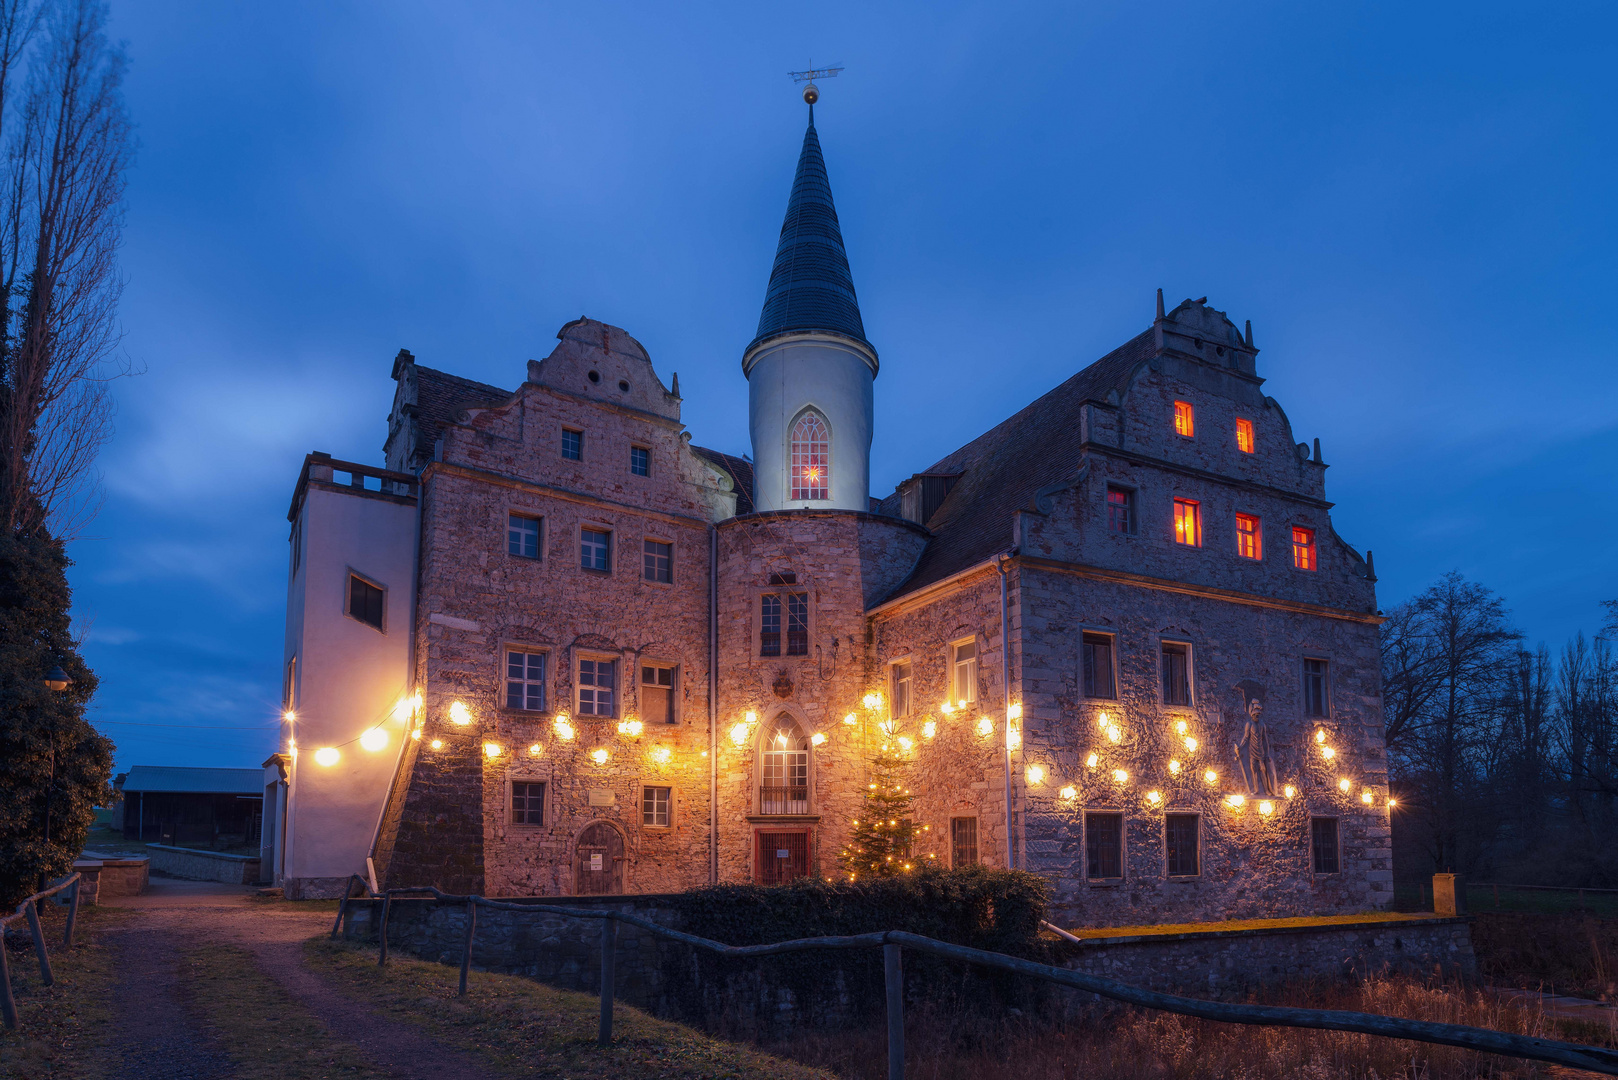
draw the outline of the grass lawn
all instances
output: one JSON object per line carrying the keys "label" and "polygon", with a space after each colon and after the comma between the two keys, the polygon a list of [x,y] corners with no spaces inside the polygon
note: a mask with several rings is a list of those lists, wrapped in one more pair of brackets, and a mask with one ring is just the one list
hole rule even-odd
{"label": "grass lawn", "polygon": [[457,968],[392,955],[386,968],[377,968],[374,949],[319,939],[306,945],[307,962],[343,992],[366,1001],[391,1018],[419,1026],[438,1042],[482,1055],[498,1074],[514,1076],[555,1076],[578,1080],[621,1080],[677,1078],[831,1080],[830,1073],[720,1041],[621,1004],[615,1008],[613,1046],[604,1050],[596,1046],[599,998],[555,989],[522,977],[472,972],[466,999],[456,997]]}
{"label": "grass lawn", "polygon": [[[73,950],[60,948],[66,910],[47,904],[44,924],[55,983],[44,988],[32,947],[8,950],[12,989],[18,1008],[20,1025],[17,1031],[0,1030],[0,1076],[28,1080],[38,1077],[86,1077],[86,1061],[107,1039],[116,971],[112,952],[100,939],[101,932],[123,924],[131,914],[123,910],[86,905],[80,908]],[[17,924],[11,938],[14,943],[28,942],[25,924]]]}

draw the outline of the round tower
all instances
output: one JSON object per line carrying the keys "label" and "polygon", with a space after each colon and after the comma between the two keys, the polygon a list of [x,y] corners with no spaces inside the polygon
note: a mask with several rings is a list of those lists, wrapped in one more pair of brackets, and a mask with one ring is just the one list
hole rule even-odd
{"label": "round tower", "polygon": [[809,119],[757,333],[741,361],[749,384],[750,431],[754,458],[754,498],[757,511],[788,509],[869,510],[869,460],[873,423],[873,385],[879,358],[865,335],[810,103]]}

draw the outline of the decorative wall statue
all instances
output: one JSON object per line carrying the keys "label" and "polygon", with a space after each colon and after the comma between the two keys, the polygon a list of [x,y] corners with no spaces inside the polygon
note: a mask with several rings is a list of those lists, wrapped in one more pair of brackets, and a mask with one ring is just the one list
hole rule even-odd
{"label": "decorative wall statue", "polygon": [[1242,693],[1246,710],[1246,719],[1242,736],[1234,745],[1237,767],[1246,785],[1248,794],[1257,797],[1273,797],[1280,793],[1269,730],[1261,717],[1264,705],[1265,691],[1263,685],[1251,680],[1243,680],[1235,687]]}

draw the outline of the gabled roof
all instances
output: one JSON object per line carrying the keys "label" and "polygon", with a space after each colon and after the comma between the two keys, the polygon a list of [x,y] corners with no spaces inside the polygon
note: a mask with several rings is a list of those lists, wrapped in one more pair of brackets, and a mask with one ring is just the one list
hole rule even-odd
{"label": "gabled roof", "polygon": [[737,498],[737,516],[754,512],[754,501],[753,494],[754,476],[752,463],[744,458],[693,445],[691,450],[727,473],[732,479]]}
{"label": "gabled roof", "polygon": [[416,368],[417,390],[415,406],[424,442],[429,447],[469,404],[508,400],[514,392],[422,366],[418,364]]}
{"label": "gabled roof", "polygon": [[754,344],[785,332],[818,330],[838,334],[866,344],[864,330],[818,136],[814,126],[812,107]]}
{"label": "gabled roof", "polygon": [[133,766],[126,775],[121,786],[123,792],[224,794],[263,795],[263,769],[177,767],[173,766]]}
{"label": "gabled roof", "polygon": [[[924,474],[961,474],[959,479],[926,525],[934,534],[911,575],[892,595],[898,596],[943,579],[986,560],[1012,545],[1011,514],[1020,509],[1033,509],[1035,496],[1042,488],[1075,474],[1080,462],[1080,410],[1087,401],[1107,402],[1109,390],[1125,391],[1132,370],[1156,353],[1154,331],[1149,329],[1087,367],[1010,418],[925,470]],[[882,512],[898,516],[897,494],[885,498]]]}

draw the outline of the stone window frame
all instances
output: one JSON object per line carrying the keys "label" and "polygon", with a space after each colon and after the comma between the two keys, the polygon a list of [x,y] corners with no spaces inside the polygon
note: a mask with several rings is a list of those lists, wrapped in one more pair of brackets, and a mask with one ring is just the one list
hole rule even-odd
{"label": "stone window frame", "polygon": [[[1158,642],[1156,672],[1156,691],[1159,705],[1164,708],[1194,710],[1198,707],[1199,696],[1196,689],[1197,655],[1196,644],[1187,638],[1159,635]],[[1171,703],[1166,700],[1163,693],[1164,655],[1163,646],[1168,644],[1183,645],[1186,649],[1186,679],[1187,701],[1183,703]]]}
{"label": "stone window frame", "polygon": [[[571,651],[569,669],[572,685],[570,700],[573,715],[578,719],[603,721],[622,720],[625,716],[624,669],[629,657],[622,651],[603,649],[574,647]],[[607,716],[594,712],[586,713],[580,709],[580,695],[582,688],[579,676],[579,665],[582,660],[603,661],[614,661],[618,664],[614,694],[614,714]],[[637,662],[634,673],[638,684],[639,672]]]}
{"label": "stone window frame", "polygon": [[[754,659],[770,662],[804,662],[811,659],[817,631],[817,590],[802,581],[797,583],[755,587],[751,602],[752,620],[752,655]],[[802,655],[789,655],[787,637],[788,631],[789,607],[786,597],[793,593],[801,593],[807,598],[808,620],[806,639],[809,646]],[[782,597],[782,631],[781,650],[777,655],[767,656],[762,654],[762,605],[764,597],[772,595]]]}
{"label": "stone window frame", "polygon": [[[511,769],[503,779],[501,788],[503,801],[502,816],[506,828],[524,834],[534,834],[553,831],[556,818],[558,797],[552,772],[548,768],[541,773],[534,765],[524,762],[521,767]],[[518,823],[513,820],[513,783],[539,783],[545,785],[542,810],[544,821],[540,824]]]}
{"label": "stone window frame", "polygon": [[976,648],[971,662],[973,666],[973,676],[970,687],[972,695],[965,700],[968,707],[981,703],[979,682],[983,673],[984,635],[976,632],[949,640],[943,647],[946,698],[958,707],[961,700],[957,695],[956,649],[960,646],[971,642]]}
{"label": "stone window frame", "polygon": [[[1079,648],[1077,652],[1077,670],[1079,697],[1086,701],[1107,702],[1120,702],[1119,631],[1113,627],[1083,625],[1079,626]],[[1111,639],[1110,658],[1113,694],[1109,696],[1092,696],[1085,692],[1084,667],[1084,635],[1106,636]]]}
{"label": "stone window frame", "polygon": [[[378,579],[351,566],[346,566],[342,581],[342,594],[341,603],[344,616],[376,632],[387,635],[388,618],[391,608],[388,595],[389,588]],[[357,578],[383,593],[381,626],[374,625],[354,615],[351,609],[352,593],[350,578]]]}
{"label": "stone window frame", "polygon": [[[1086,805],[1080,813],[1082,847],[1086,864],[1085,882],[1087,887],[1103,889],[1124,887],[1130,881],[1128,856],[1130,818],[1127,808],[1119,804]],[[1118,815],[1119,819],[1119,863],[1120,877],[1091,878],[1088,873],[1088,853],[1090,824],[1089,819],[1092,814]]]}
{"label": "stone window frame", "polygon": [[[768,707],[766,718],[759,724],[753,739],[753,779],[750,785],[749,802],[755,817],[767,820],[778,818],[784,821],[818,814],[818,802],[816,796],[818,770],[816,749],[813,743],[814,727],[803,711],[790,703],[778,703]],[[760,795],[765,774],[764,755],[767,751],[766,734],[772,724],[784,715],[790,717],[802,733],[807,744],[806,794],[804,814],[764,815]]]}
{"label": "stone window frame", "polygon": [[[1334,666],[1330,657],[1323,651],[1304,651],[1299,658],[1300,694],[1300,712],[1306,721],[1315,722],[1330,722],[1335,718],[1334,707],[1334,695],[1332,691],[1332,675]],[[1322,712],[1317,714],[1308,712],[1308,676],[1307,665],[1309,661],[1317,661],[1325,665],[1323,684],[1324,707]]]}
{"label": "stone window frame", "polygon": [[683,666],[678,660],[661,656],[647,655],[638,655],[635,660],[634,675],[636,715],[644,721],[646,719],[644,706],[641,700],[641,691],[643,675],[642,666],[648,666],[673,670],[673,683],[671,689],[671,710],[673,718],[669,723],[655,725],[659,729],[674,728],[683,722],[682,700],[684,679]]}
{"label": "stone window frame", "polygon": [[[523,506],[507,505],[506,510],[506,521],[504,531],[506,538],[502,546],[508,559],[519,559],[528,563],[545,563],[545,544],[547,533],[546,515],[541,511]],[[537,553],[533,556],[514,554],[510,552],[510,520],[513,516],[537,522]]]}
{"label": "stone window frame", "polygon": [[609,578],[614,577],[620,561],[615,550],[618,543],[618,531],[615,525],[601,520],[582,519],[574,526],[575,544],[575,552],[577,559],[582,560],[583,545],[582,534],[585,530],[604,532],[608,535],[607,551],[608,555],[608,567],[603,570],[583,567],[581,560],[576,566],[581,573]]}
{"label": "stone window frame", "polygon": [[[1206,830],[1201,819],[1206,816],[1201,810],[1194,808],[1169,807],[1165,809],[1163,815],[1163,871],[1165,880],[1171,882],[1194,882],[1203,878],[1205,869],[1206,839]],[[1168,873],[1168,835],[1167,820],[1168,816],[1191,816],[1197,819],[1197,873],[1193,875],[1176,874],[1172,875]]]}
{"label": "stone window frame", "polygon": [[[662,777],[643,777],[636,783],[637,805],[635,817],[641,830],[656,835],[672,835],[680,824],[682,801],[680,787],[672,778]],[[669,825],[648,825],[645,820],[645,788],[660,787],[669,789]]]}
{"label": "stone window frame", "polygon": [[[555,646],[522,639],[502,638],[496,645],[496,668],[498,677],[497,708],[499,712],[515,717],[540,718],[551,716],[557,711],[555,704],[556,660],[559,651]],[[513,650],[532,654],[536,653],[545,655],[546,669],[544,683],[545,702],[543,709],[535,710],[510,707],[507,703],[507,689],[508,653]]]}
{"label": "stone window frame", "polygon": [[962,869],[955,862],[956,848],[954,834],[954,825],[957,820],[970,820],[974,821],[973,834],[973,848],[976,855],[976,861],[967,865],[984,865],[983,834],[981,816],[977,811],[967,813],[959,813],[951,812],[948,817],[949,827],[949,860],[951,869]]}
{"label": "stone window frame", "polygon": [[[1104,520],[1108,535],[1135,537],[1139,535],[1139,523],[1140,487],[1136,484],[1108,479],[1102,486]],[[1110,493],[1115,490],[1125,492],[1128,496],[1126,512],[1128,528],[1122,531],[1112,530],[1112,506],[1110,500]]]}
{"label": "stone window frame", "polygon": [[819,861],[819,829],[815,824],[794,822],[790,819],[782,819],[781,824],[774,824],[767,820],[751,823],[748,836],[749,856],[749,869],[747,884],[757,884],[762,874],[762,868],[757,864],[762,833],[792,833],[805,835],[806,865],[810,877],[815,876]]}
{"label": "stone window frame", "polygon": [[[584,429],[560,423],[557,438],[558,453],[562,460],[576,461],[582,464],[584,460],[583,451],[585,443]],[[565,436],[568,432],[578,436],[578,448],[579,452],[577,457],[568,457],[566,451]]]}
{"label": "stone window frame", "polygon": [[[1309,816],[1310,830],[1308,854],[1312,878],[1323,878],[1336,877],[1343,874],[1342,816],[1338,814],[1312,812]],[[1337,864],[1336,870],[1320,871],[1315,868],[1315,847],[1314,840],[1315,822],[1322,821],[1332,821],[1335,835],[1335,852]]]}
{"label": "stone window frame", "polygon": [[[919,715],[916,705],[916,687],[917,683],[915,657],[911,654],[907,653],[887,661],[887,683],[889,711],[890,717],[897,718]],[[895,709],[898,701],[897,684],[897,669],[901,666],[908,668],[906,696],[906,709],[902,713]]]}
{"label": "stone window frame", "polygon": [[[629,475],[650,479],[651,475],[651,459],[652,453],[650,445],[634,442],[630,443],[630,454]],[[634,466],[634,457],[637,450],[641,451],[645,456],[646,472],[636,472]]]}
{"label": "stone window frame", "polygon": [[[661,589],[673,589],[676,585],[676,576],[675,569],[677,564],[678,540],[671,534],[642,533],[640,549],[640,581],[644,584],[651,585]],[[645,545],[648,541],[669,545],[670,581],[664,582],[648,578],[645,573]]]}
{"label": "stone window frame", "polygon": [[[1204,538],[1205,527],[1204,514],[1204,500],[1177,494],[1172,494],[1171,500],[1170,541],[1175,549],[1185,549],[1200,550],[1205,547]],[[1177,512],[1181,505],[1190,507],[1190,516],[1195,532],[1194,538],[1189,541],[1180,539],[1186,532],[1179,524],[1185,518]]]}

